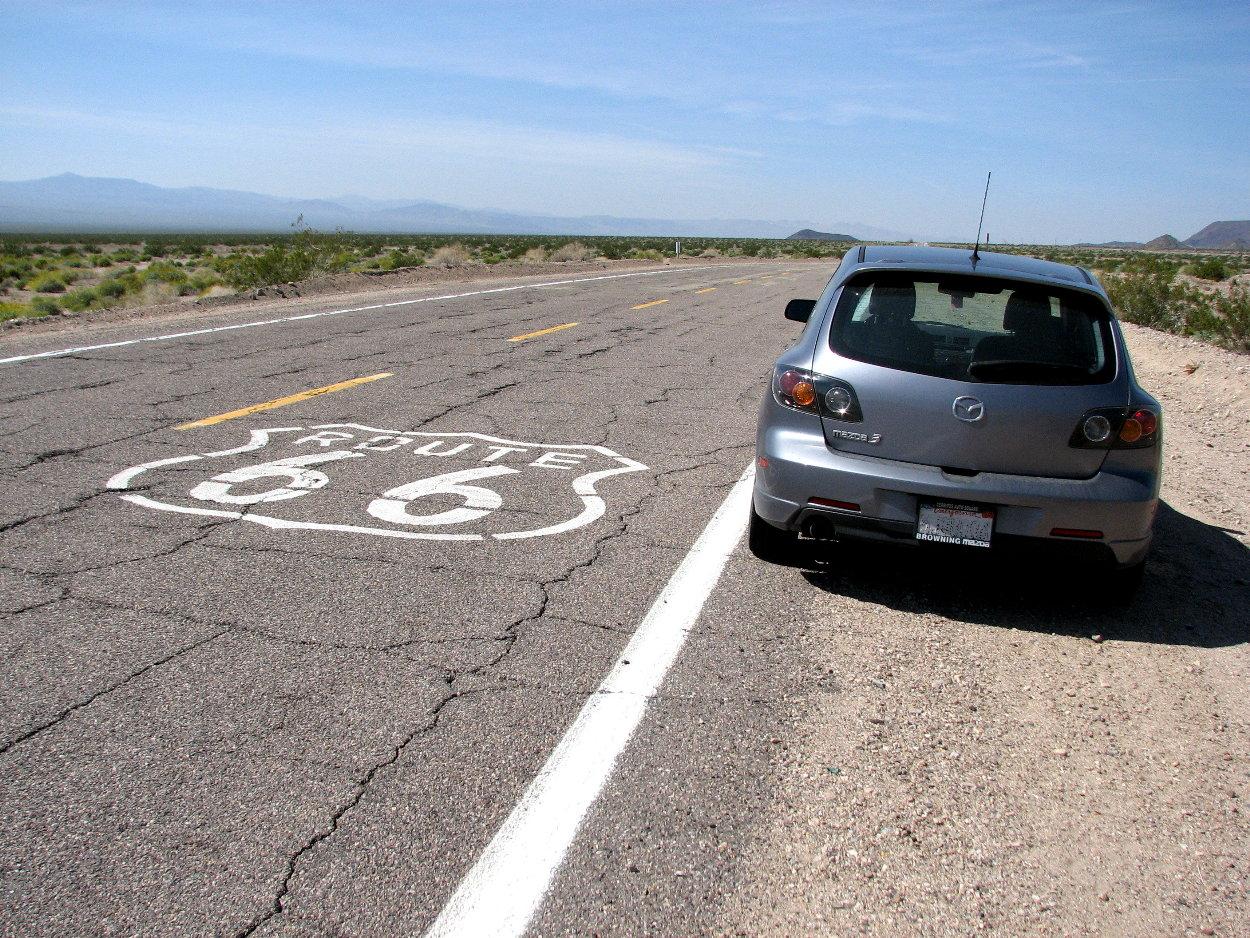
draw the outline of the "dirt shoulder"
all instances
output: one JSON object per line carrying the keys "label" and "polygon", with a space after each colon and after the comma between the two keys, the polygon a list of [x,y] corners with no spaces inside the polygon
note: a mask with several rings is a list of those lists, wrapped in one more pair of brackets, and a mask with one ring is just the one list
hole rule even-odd
{"label": "dirt shoulder", "polygon": [[[297,307],[336,297],[349,305],[357,297],[368,297],[372,300],[421,288],[527,278],[558,279],[570,276],[694,266],[737,266],[771,262],[749,258],[679,257],[660,262],[645,260],[599,260],[576,262],[474,264],[458,267],[415,267],[375,273],[351,273],[319,275],[297,283],[281,284],[228,295],[196,298],[188,297],[154,305],[119,307],[78,314],[66,312],[45,317],[12,319],[0,327],[0,346],[17,337],[56,332],[79,332],[137,322],[193,319],[232,314],[242,311],[270,312],[278,308],[295,311]],[[831,263],[826,259],[785,259],[791,266]]]}
{"label": "dirt shoulder", "polygon": [[1088,582],[1023,577],[908,563],[888,554],[833,554],[824,569],[795,576],[810,611],[804,641],[811,671],[841,692],[801,698],[774,763],[776,800],[751,849],[753,876],[723,909],[723,931],[744,934],[965,934],[976,931],[1045,935],[1249,934],[1250,754],[1250,613],[1250,358],[1182,338],[1126,325],[1140,380],[1165,407],[1165,499],[1146,583],[1133,608],[1121,612],[1090,607]]}

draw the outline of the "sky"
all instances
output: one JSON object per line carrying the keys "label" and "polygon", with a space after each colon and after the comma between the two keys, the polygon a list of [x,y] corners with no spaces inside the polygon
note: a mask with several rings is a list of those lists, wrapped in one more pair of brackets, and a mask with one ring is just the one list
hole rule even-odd
{"label": "sky", "polygon": [[132,178],[164,186],[203,185],[298,197],[410,198],[530,213],[691,218],[795,219],[818,227],[872,225],[923,239],[973,239],[987,170],[994,171],[985,229],[998,242],[1145,240],[1167,232],[1183,239],[1213,220],[1250,218],[1250,3],[1064,3],[692,2],[322,2],[73,3],[0,1],[0,180],[29,179],[65,172]]}

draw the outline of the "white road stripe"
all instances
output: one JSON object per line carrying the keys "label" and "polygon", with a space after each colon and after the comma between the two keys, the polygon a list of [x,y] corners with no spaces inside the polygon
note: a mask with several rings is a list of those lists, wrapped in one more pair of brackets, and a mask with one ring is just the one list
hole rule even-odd
{"label": "white road stripe", "polygon": [[427,933],[427,938],[468,938],[522,936],[545,895],[586,814],[602,790],[618,758],[645,714],[646,707],[676,658],[746,526],[754,473],[754,464],[740,478],[651,607],[610,672],[586,704]]}
{"label": "white road stripe", "polygon": [[709,269],[704,267],[675,267],[662,270],[636,272],[523,284],[401,301],[310,313],[167,334],[2,358],[0,364],[11,364],[40,359],[60,357],[92,351],[129,346],[143,343],[164,341],[327,317],[365,311],[491,294],[607,280],[658,275],[667,273]]}

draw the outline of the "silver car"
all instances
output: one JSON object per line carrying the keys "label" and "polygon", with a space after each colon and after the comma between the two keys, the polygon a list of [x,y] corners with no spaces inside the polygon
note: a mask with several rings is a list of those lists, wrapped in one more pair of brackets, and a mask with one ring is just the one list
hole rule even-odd
{"label": "silver car", "polygon": [[750,545],[758,557],[787,560],[802,540],[870,539],[937,549],[1006,552],[1022,549],[1093,555],[1108,563],[1119,594],[1129,596],[1141,578],[1160,494],[1161,406],[1136,382],[1123,336],[1103,288],[1085,269],[1006,254],[937,248],[862,246],[847,253],[819,300],[791,300],[785,316],[807,324],[798,342],[779,358],[760,412]]}

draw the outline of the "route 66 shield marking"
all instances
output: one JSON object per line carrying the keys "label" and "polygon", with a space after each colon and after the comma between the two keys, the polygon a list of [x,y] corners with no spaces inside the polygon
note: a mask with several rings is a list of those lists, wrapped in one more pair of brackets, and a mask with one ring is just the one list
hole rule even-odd
{"label": "route 66 shield marking", "polygon": [[249,442],[232,449],[155,460],[126,469],[108,480],[107,488],[126,492],[121,499],[150,509],[248,521],[276,529],[306,529],[408,539],[466,541],[525,539],[566,532],[592,523],[605,513],[605,502],[596,489],[599,481],[648,467],[602,446],[528,443],[475,433],[446,433],[388,430],[356,424],[326,424],[307,427],[282,427],[251,430]]}

